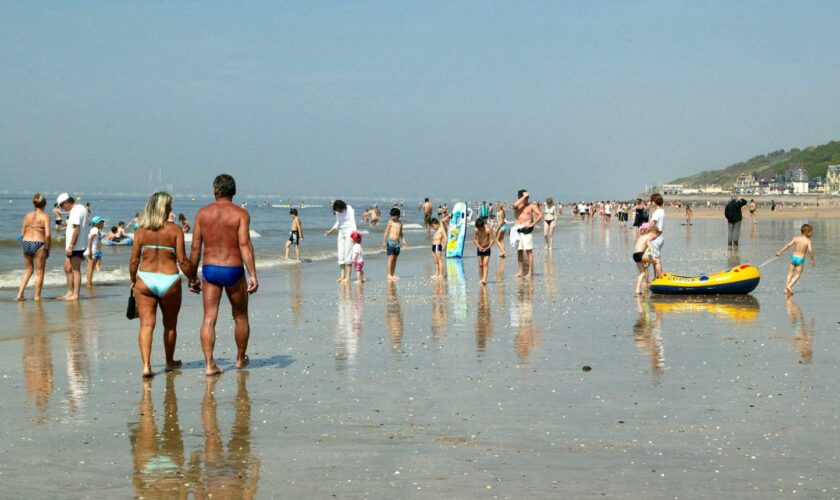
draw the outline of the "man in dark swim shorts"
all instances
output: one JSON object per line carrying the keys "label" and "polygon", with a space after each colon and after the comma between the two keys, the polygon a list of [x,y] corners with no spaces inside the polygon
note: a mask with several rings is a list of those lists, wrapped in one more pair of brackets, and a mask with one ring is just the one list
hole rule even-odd
{"label": "man in dark swim shorts", "polygon": [[[230,176],[223,174],[216,177],[213,186],[216,201],[200,209],[196,216],[190,260],[194,270],[203,258],[204,262],[202,269],[203,282],[200,286],[197,279],[189,284],[190,291],[197,293],[203,288],[204,319],[201,329],[201,342],[206,361],[206,375],[210,376],[223,373],[216,364],[213,355],[216,337],[215,328],[222,291],[226,293],[231,304],[234,322],[237,350],[236,369],[244,368],[250,362],[246,353],[250,332],[248,309],[249,294],[255,293],[259,286],[257,278],[253,248],[249,231],[250,217],[247,211],[234,204],[232,199],[236,192],[235,180]],[[244,265],[250,275],[246,281]]]}

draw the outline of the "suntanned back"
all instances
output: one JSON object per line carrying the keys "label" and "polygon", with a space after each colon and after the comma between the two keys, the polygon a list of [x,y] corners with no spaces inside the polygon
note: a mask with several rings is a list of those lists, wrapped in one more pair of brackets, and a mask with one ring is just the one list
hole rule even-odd
{"label": "suntanned back", "polygon": [[245,244],[250,240],[247,227],[243,228],[248,215],[246,211],[230,202],[218,201],[201,209],[196,216],[197,226],[200,226],[201,238],[204,247],[203,254],[203,261],[207,264],[233,266],[241,266],[243,262],[240,246],[240,232],[244,232]]}

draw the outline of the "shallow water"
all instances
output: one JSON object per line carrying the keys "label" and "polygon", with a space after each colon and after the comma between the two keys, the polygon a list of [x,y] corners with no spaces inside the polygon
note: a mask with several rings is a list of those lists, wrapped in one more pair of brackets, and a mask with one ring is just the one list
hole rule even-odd
{"label": "shallow water", "polygon": [[[0,313],[7,322],[2,334],[0,474],[6,496],[212,496],[392,498],[420,497],[547,498],[601,496],[635,498],[712,497],[765,497],[775,494],[838,497],[840,464],[836,444],[840,313],[836,311],[839,220],[814,220],[818,267],[807,268],[792,302],[781,294],[786,264],[781,259],[764,267],[761,286],[750,297],[691,299],[633,297],[632,241],[627,230],[563,222],[550,255],[538,244],[534,283],[515,281],[515,259],[491,258],[490,285],[480,291],[471,247],[463,262],[466,278],[434,283],[427,247],[403,252],[397,272],[404,278],[394,286],[384,284],[384,258],[372,255],[367,264],[369,281],[364,287],[336,285],[334,265],[315,263],[264,269],[261,289],[252,302],[251,368],[238,374],[232,367],[231,321],[220,321],[217,354],[227,372],[213,381],[205,380],[197,334],[201,305],[189,295],[182,310],[178,351],[186,366],[177,373],[164,374],[159,340],[152,355],[159,374],[151,383],[141,382],[135,323],[123,319],[124,286],[102,286],[78,304],[12,302],[13,290],[0,290]],[[737,255],[725,251],[725,222],[697,221],[690,232],[670,219],[664,253],[666,272],[715,272],[740,262],[761,263],[794,234],[802,221],[763,221],[755,228],[745,227]]]}

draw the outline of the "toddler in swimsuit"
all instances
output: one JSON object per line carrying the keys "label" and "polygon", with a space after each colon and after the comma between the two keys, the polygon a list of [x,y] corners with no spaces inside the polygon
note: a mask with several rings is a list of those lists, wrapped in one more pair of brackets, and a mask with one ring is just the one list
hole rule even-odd
{"label": "toddler in swimsuit", "polygon": [[362,237],[360,233],[354,231],[351,235],[351,240],[354,242],[351,250],[351,261],[357,274],[356,283],[365,282],[364,267],[364,261],[363,250],[361,245]]}

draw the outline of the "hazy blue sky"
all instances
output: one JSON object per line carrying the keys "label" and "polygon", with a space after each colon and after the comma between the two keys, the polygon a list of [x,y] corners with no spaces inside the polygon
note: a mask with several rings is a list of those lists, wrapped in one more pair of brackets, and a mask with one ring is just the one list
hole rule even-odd
{"label": "hazy blue sky", "polygon": [[511,198],[523,186],[538,196],[615,198],[633,195],[646,184],[725,165],[774,149],[805,146],[840,138],[840,56],[837,26],[840,2],[437,2],[300,2],[292,3],[3,1],[0,5],[0,168],[4,189],[145,191],[149,168],[162,167],[179,192],[207,190],[214,174],[225,171],[235,175],[243,193],[465,197]]}

